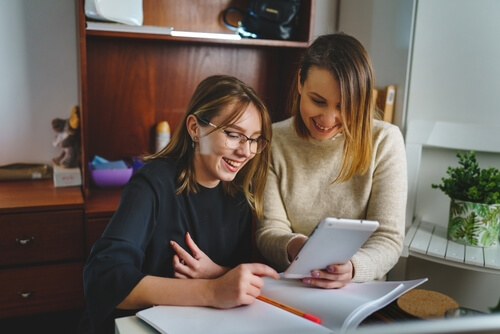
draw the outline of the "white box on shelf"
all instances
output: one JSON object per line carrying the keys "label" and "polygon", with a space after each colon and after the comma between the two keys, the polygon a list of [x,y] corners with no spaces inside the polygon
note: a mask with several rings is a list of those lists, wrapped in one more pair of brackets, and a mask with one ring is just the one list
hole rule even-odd
{"label": "white box on shelf", "polygon": [[65,168],[55,165],[53,167],[53,179],[55,187],[59,187],[78,186],[82,184],[82,181],[80,168],[76,167],[77,168]]}
{"label": "white box on shelf", "polygon": [[129,25],[138,26],[142,26],[143,22],[143,9],[142,0],[85,0],[85,13],[87,17],[92,19],[116,22]]}

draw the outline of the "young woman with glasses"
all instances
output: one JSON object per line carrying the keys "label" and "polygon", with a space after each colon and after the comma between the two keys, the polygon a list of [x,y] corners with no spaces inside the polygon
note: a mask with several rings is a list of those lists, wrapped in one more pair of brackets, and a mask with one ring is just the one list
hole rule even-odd
{"label": "young woman with glasses", "polygon": [[124,189],[120,204],[102,236],[94,245],[84,270],[84,284],[87,309],[91,326],[95,333],[113,331],[113,319],[119,315],[133,314],[139,309],[157,305],[192,305],[228,308],[253,303],[263,285],[262,276],[279,277],[276,271],[261,263],[251,263],[252,248],[251,231],[252,211],[260,217],[263,209],[263,193],[269,165],[271,130],[271,121],[266,108],[253,89],[234,77],[218,75],[206,78],[198,86],[187,108],[187,112],[168,145],[161,151],[144,159],[148,162],[134,175]]}
{"label": "young woman with glasses", "polygon": [[[257,245],[262,255],[279,271],[285,270],[320,220],[328,216],[332,217],[377,220],[381,225],[348,263],[333,264],[311,271],[311,277],[303,279],[304,283],[325,288],[336,288],[344,286],[351,280],[357,282],[382,279],[397,262],[401,253],[404,234],[407,191],[407,173],[405,147],[402,134],[397,126],[374,119],[374,103],[373,99],[374,77],[369,55],[359,41],[347,34],[335,33],[318,37],[307,49],[300,63],[292,93],[290,110],[293,117],[273,125],[272,162],[265,193],[264,217],[258,221],[256,233]],[[334,252],[336,246],[332,244],[324,252]]]}

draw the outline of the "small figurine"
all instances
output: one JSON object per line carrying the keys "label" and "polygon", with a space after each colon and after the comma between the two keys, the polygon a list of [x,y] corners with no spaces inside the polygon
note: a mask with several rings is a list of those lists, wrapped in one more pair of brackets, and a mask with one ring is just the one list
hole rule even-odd
{"label": "small figurine", "polygon": [[80,123],[79,110],[76,105],[72,110],[69,118],[67,119],[56,118],[52,120],[52,129],[56,132],[56,136],[53,142],[53,147],[61,147],[62,151],[60,155],[52,159],[54,164],[65,168],[72,168],[79,167],[80,159]]}

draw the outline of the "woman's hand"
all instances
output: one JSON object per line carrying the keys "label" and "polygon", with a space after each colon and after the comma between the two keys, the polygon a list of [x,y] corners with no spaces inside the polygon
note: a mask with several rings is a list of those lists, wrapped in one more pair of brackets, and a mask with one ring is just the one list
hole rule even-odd
{"label": "woman's hand", "polygon": [[252,304],[259,295],[264,284],[262,276],[268,276],[277,279],[281,278],[275,270],[268,266],[260,263],[249,263],[239,265],[222,276],[209,282],[210,285],[209,290],[211,293],[213,302],[211,304],[217,308],[230,308],[242,305],[247,305]]}
{"label": "woman's hand", "polygon": [[199,249],[188,233],[186,233],[186,244],[191,251],[191,254],[184,250],[179,244],[172,240],[170,243],[176,254],[174,255],[173,260],[174,276],[177,278],[202,278],[207,279],[219,277],[227,272],[230,268],[223,267],[213,262],[204,252]]}
{"label": "woman's hand", "polygon": [[348,284],[351,280],[354,275],[354,271],[353,266],[351,261],[344,264],[336,264],[327,266],[325,270],[313,270],[311,273],[311,277],[301,279],[303,283],[323,288],[329,289],[336,288],[340,288]]}
{"label": "woman's hand", "polygon": [[[310,277],[301,279],[303,283],[327,289],[340,288],[348,284],[354,275],[354,269],[351,261],[344,264],[333,264],[326,267],[325,270],[313,270]],[[303,245],[307,241],[307,237],[303,236],[299,236],[292,239],[287,246],[287,251],[290,262],[295,258]]]}

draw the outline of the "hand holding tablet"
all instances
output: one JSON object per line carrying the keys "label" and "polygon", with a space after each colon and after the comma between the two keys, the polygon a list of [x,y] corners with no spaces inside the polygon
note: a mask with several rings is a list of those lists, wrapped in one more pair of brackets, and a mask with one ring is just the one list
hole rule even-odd
{"label": "hand holding tablet", "polygon": [[370,236],[379,226],[379,222],[369,220],[337,218],[327,217],[320,222],[304,244],[297,255],[288,268],[284,271],[284,277],[289,278],[298,278],[311,277],[311,270],[321,270],[332,264],[340,264],[348,262],[351,258]]}

